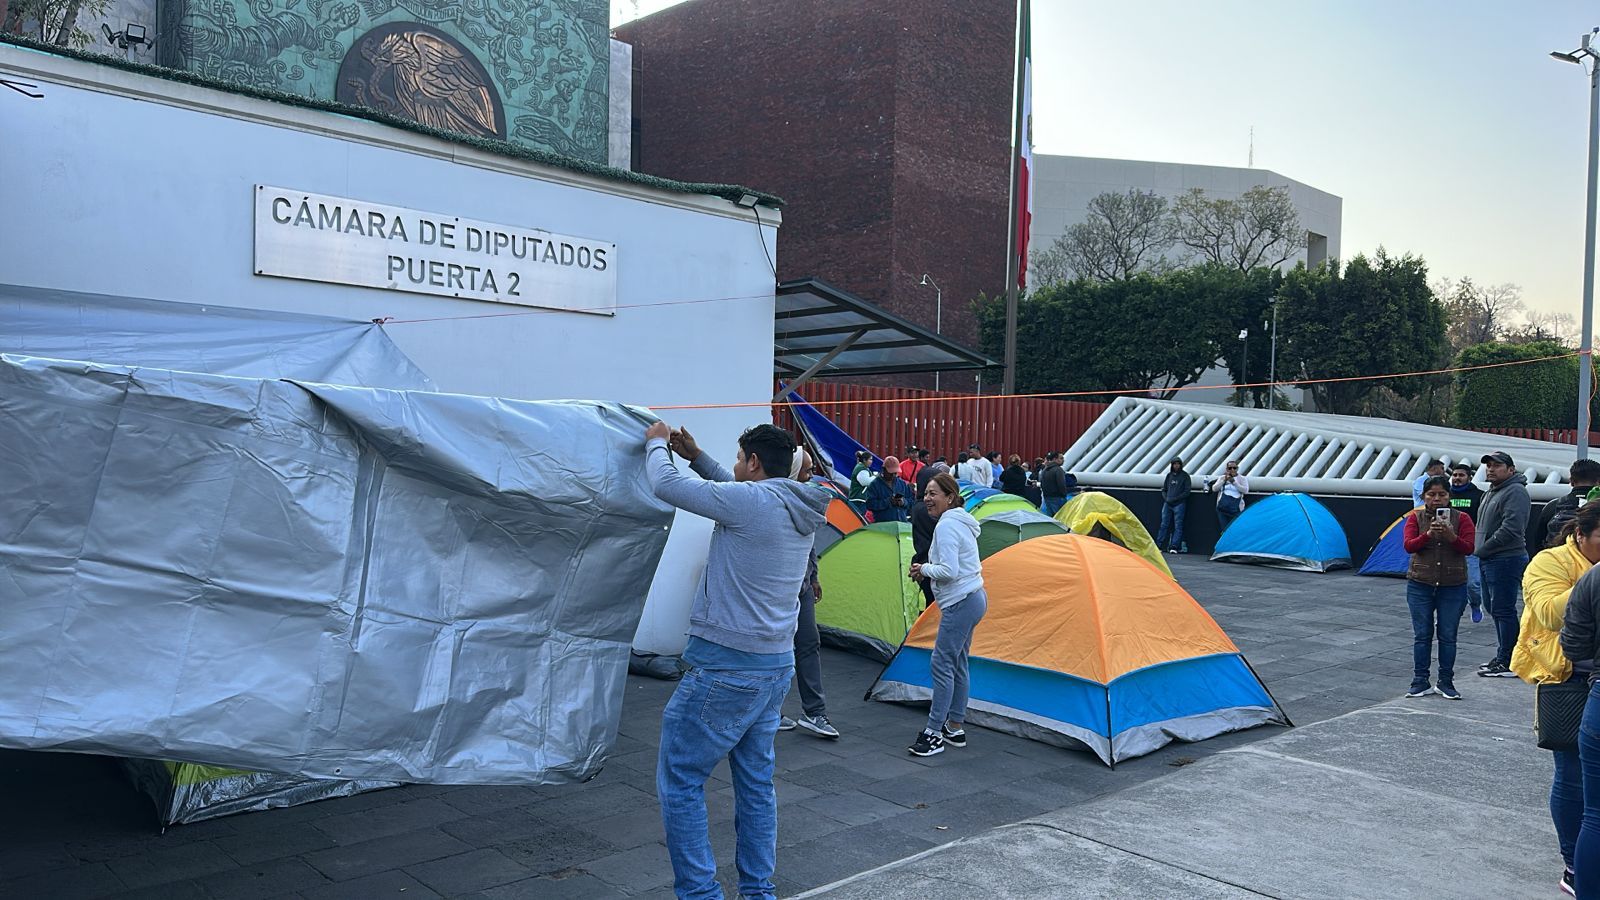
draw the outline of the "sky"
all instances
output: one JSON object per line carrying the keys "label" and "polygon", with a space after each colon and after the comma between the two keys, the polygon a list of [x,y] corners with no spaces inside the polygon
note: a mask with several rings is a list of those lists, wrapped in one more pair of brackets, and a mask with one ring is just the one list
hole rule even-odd
{"label": "sky", "polygon": [[[1530,308],[1578,315],[1581,303],[1588,124],[1588,77],[1579,67],[1549,58],[1550,50],[1575,50],[1583,33],[1600,24],[1600,4],[1562,0],[1516,3],[1464,0],[1344,0],[1312,5],[1239,0],[1106,2],[1101,0],[1033,0],[1034,152],[1244,167],[1254,127],[1255,165],[1343,197],[1343,252],[1346,257],[1383,248],[1423,256],[1433,277],[1470,277],[1479,284],[1518,283]],[[683,0],[612,0],[614,25]]]}

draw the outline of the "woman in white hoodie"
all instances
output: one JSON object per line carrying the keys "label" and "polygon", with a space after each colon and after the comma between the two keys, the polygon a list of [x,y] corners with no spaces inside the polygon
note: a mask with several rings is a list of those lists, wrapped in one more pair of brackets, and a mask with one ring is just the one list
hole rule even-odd
{"label": "woman in white hoodie", "polygon": [[968,656],[975,628],[987,610],[987,599],[983,586],[977,541],[981,525],[964,509],[955,479],[943,472],[929,481],[924,496],[926,510],[937,520],[927,562],[911,565],[910,578],[931,581],[935,601],[940,609],[941,619],[930,663],[933,691],[928,723],[908,749],[911,754],[924,757],[941,753],[946,745],[965,747],[966,737],[963,726],[969,694]]}

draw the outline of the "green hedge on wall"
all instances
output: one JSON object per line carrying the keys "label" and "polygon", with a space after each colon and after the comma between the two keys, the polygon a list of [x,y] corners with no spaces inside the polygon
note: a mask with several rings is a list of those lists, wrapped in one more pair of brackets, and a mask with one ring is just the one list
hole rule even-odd
{"label": "green hedge on wall", "polygon": [[[1455,420],[1459,426],[1469,428],[1572,428],[1576,426],[1576,399],[1578,384],[1578,358],[1570,357],[1541,362],[1459,373]],[[1563,355],[1572,351],[1560,343],[1547,341],[1518,344],[1489,343],[1468,347],[1459,354],[1455,364],[1461,368]]]}

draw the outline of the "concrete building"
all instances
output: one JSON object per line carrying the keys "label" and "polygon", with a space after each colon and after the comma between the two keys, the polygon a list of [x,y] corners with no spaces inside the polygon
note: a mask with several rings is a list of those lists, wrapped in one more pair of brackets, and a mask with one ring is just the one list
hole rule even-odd
{"label": "concrete building", "polygon": [[[0,227],[0,284],[391,322],[386,328],[397,345],[445,392],[528,400],[605,399],[640,405],[764,403],[771,394],[775,297],[768,255],[776,247],[782,212],[770,206],[738,204],[741,189],[682,185],[556,159],[544,161],[323,110],[250,96],[220,82],[192,82],[0,43],[0,67],[8,76],[37,86],[38,100],[0,90],[7,162],[20,177],[8,181]],[[420,224],[405,233],[379,226],[352,236],[355,214],[338,233],[318,226],[306,246],[284,239],[264,198],[283,193],[291,201],[359,206],[390,221],[488,223],[499,233],[604,244],[608,268],[556,265],[521,270],[519,294],[507,275],[511,252],[504,255],[498,289],[454,290],[449,282],[407,283],[392,260],[464,261],[472,247],[429,238]],[[673,528],[640,625],[637,648],[666,655],[682,650],[692,596],[711,535],[710,521],[683,513]],[[668,411],[670,422],[687,426],[729,465],[737,436],[766,412],[737,407]],[[346,238],[370,249],[350,253]]]}
{"label": "concrete building", "polygon": [[[618,27],[616,36],[634,47],[635,170],[689,181],[730,180],[773,192],[785,200],[784,246],[775,263],[779,281],[817,276],[928,329],[968,346],[977,346],[977,325],[969,304],[978,294],[1004,291],[1015,15],[1015,4],[976,5],[958,0],[918,0],[883,4],[788,2],[784,0],[693,0]],[[779,46],[791,49],[775,57],[759,50]],[[940,289],[920,284],[925,272]]]}
{"label": "concrete building", "polygon": [[1285,187],[1308,236],[1307,247],[1283,265],[1290,269],[1298,261],[1312,266],[1331,258],[1341,258],[1342,198],[1266,169],[1040,154],[1035,156],[1036,175],[1034,189],[1031,245],[1034,252],[1048,247],[1086,217],[1091,198],[1106,192],[1120,193],[1137,189],[1172,199],[1196,187],[1212,198],[1236,199],[1255,186]]}

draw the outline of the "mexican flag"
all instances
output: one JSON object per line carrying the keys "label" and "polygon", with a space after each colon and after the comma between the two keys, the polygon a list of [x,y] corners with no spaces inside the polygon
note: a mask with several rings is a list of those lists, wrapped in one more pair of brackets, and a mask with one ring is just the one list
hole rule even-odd
{"label": "mexican flag", "polygon": [[1017,220],[1014,224],[1016,231],[1016,245],[1018,256],[1018,290],[1025,291],[1032,208],[1031,172],[1033,163],[1032,130],[1031,18],[1029,0],[1021,0],[1019,11],[1019,26],[1020,34],[1018,46],[1021,57],[1019,68],[1021,97],[1019,101],[1016,150],[1018,154],[1017,171]]}

